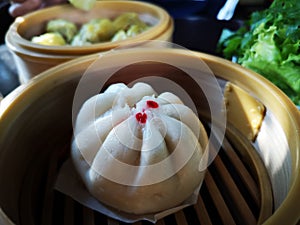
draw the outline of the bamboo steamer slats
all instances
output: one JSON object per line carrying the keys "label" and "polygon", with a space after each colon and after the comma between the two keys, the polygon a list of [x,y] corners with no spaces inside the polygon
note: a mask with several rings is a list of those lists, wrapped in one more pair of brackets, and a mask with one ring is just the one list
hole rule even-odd
{"label": "bamboo steamer slats", "polygon": [[[272,191],[265,168],[251,145],[243,143],[245,140],[229,131],[226,133],[226,137],[218,154],[211,165],[209,166],[199,194],[197,203],[169,216],[157,221],[157,225],[205,225],[224,224],[228,225],[241,224],[247,224],[251,225],[260,224],[272,214]],[[57,160],[58,156],[53,154],[46,170],[44,183],[35,186],[35,190],[43,195],[43,200],[38,202],[32,194],[28,195],[35,182],[34,178],[36,174],[41,175],[42,171],[34,171],[35,166],[40,166],[38,161],[32,166],[32,170],[28,171],[29,182],[24,187],[21,200],[22,211],[21,224],[27,225],[31,224],[54,225],[62,224],[69,225],[123,225],[128,224],[108,217],[81,205],[69,197],[53,189],[53,185],[60,165],[63,160]],[[25,205],[30,201],[32,205],[40,203],[44,205],[35,212],[28,207],[24,211]],[[139,221],[131,225],[147,225],[152,223],[146,221]],[[33,219],[37,212],[41,212],[41,216],[37,219]]]}

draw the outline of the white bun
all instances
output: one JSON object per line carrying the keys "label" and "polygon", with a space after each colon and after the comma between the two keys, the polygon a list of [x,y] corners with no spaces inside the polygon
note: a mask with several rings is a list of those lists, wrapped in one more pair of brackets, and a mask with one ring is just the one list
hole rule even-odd
{"label": "white bun", "polygon": [[183,104],[179,98],[172,93],[166,92],[157,96],[152,87],[144,83],[137,83],[131,89],[123,84],[115,84],[109,87],[105,92],[91,98],[84,103],[77,117],[74,132],[71,155],[75,166],[90,193],[101,202],[119,210],[130,213],[139,214],[154,213],[174,207],[180,204],[191,195],[204,179],[204,171],[199,171],[200,160],[204,160],[203,156],[208,140],[204,127],[192,110]]}

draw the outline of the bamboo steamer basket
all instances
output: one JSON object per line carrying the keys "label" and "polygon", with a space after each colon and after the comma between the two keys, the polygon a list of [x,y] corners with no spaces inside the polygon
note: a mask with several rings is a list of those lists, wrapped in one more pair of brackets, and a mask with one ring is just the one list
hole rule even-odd
{"label": "bamboo steamer basket", "polygon": [[[54,66],[72,59],[82,56],[111,50],[117,47],[124,46],[149,40],[172,41],[174,26],[171,16],[162,8],[150,3],[134,1],[97,1],[92,9],[86,12],[75,8],[69,4],[50,7],[33,12],[21,17],[16,18],[16,19],[7,32],[5,40],[9,49],[13,54],[21,83],[25,83],[36,75]],[[138,13],[141,19],[153,26],[148,30],[134,37],[123,40],[112,42],[104,42],[87,46],[48,46],[32,43],[30,40],[32,36],[41,34],[47,21],[57,18],[67,19],[78,24],[83,24],[94,18],[114,18],[125,12],[134,12]]]}
{"label": "bamboo steamer basket", "polygon": [[[245,137],[242,131],[235,127],[233,119],[227,120],[225,137],[220,150],[208,170],[196,204],[164,218],[158,221],[157,224],[266,224],[298,224],[300,216],[299,208],[300,186],[299,162],[300,140],[300,117],[296,106],[277,88],[263,77],[234,63],[211,55],[195,52],[191,55],[187,50],[177,49],[138,49],[124,49],[113,52],[101,59],[105,66],[94,71],[100,76],[106,73],[106,69],[117,66],[126,59],[139,57],[146,54],[155,57],[171,58],[180,62],[192,60],[203,60],[215,75],[221,87],[228,82],[236,85],[259,100],[266,108],[267,112],[263,122],[267,126],[259,132],[257,138],[262,143],[254,143]],[[53,188],[59,167],[69,155],[72,132],[72,106],[75,92],[79,81],[85,72],[100,55],[94,54],[72,60],[52,68],[40,74],[29,82],[22,85],[1,102],[0,113],[1,118],[0,129],[0,205],[3,211],[0,215],[1,224],[66,224],[124,224],[83,206]],[[183,71],[157,61],[149,61],[130,65],[117,71],[116,76],[106,81],[106,85],[117,82],[129,83],[145,76],[156,74],[180,84],[190,95],[196,104],[200,119],[206,122],[208,126],[211,120],[207,106],[201,98],[195,99],[196,93],[191,80],[187,79]],[[277,140],[287,144],[272,145]],[[275,164],[271,161],[276,159],[274,153],[278,156]],[[271,148],[266,148],[264,144],[270,144]],[[137,222],[136,224],[149,224],[146,222]]]}

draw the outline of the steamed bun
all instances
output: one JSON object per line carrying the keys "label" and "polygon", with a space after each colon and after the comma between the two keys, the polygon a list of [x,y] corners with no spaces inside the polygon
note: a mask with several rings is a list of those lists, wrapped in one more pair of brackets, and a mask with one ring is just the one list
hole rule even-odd
{"label": "steamed bun", "polygon": [[157,95],[150,85],[143,83],[136,83],[131,89],[121,82],[110,86],[105,92],[92,97],[85,102],[78,113],[74,129],[71,156],[77,170],[88,190],[99,201],[111,207],[128,213],[139,214],[153,213],[165,210],[179,205],[191,195],[199,186],[203,182],[204,172],[199,170],[199,164],[205,162],[204,151],[208,141],[206,132],[197,116],[174,94],[167,92]]}

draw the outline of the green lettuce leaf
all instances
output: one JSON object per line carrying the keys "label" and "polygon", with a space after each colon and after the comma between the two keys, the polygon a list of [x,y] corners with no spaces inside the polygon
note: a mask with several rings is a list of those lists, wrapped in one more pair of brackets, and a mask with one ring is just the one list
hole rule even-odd
{"label": "green lettuce leaf", "polygon": [[226,32],[227,35],[222,34],[218,44],[218,48],[222,53],[225,58],[230,59],[233,57],[238,57],[238,63],[247,68],[251,69],[267,78],[287,94],[296,105],[300,105],[300,12],[300,1],[296,0],[274,0],[270,7],[263,11],[253,12],[249,20],[245,21],[245,25],[235,32]]}

